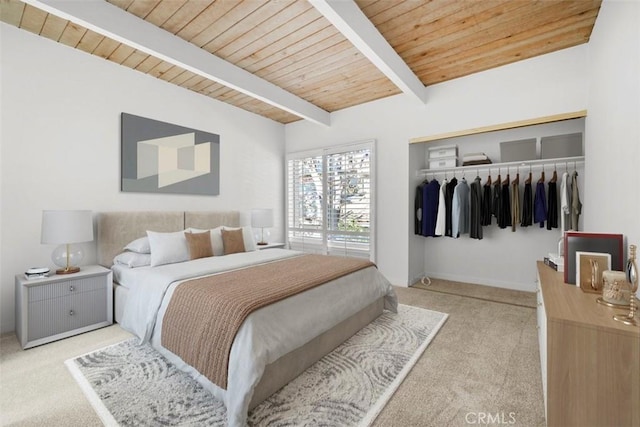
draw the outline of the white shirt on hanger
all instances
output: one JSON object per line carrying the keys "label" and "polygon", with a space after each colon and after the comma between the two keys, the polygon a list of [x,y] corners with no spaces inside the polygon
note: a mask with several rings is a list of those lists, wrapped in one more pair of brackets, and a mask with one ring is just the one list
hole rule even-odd
{"label": "white shirt on hanger", "polygon": [[446,207],[445,196],[446,186],[448,182],[447,179],[444,179],[441,186],[439,196],[439,202],[438,207],[436,224],[435,231],[435,236],[441,236],[445,235],[446,221]]}

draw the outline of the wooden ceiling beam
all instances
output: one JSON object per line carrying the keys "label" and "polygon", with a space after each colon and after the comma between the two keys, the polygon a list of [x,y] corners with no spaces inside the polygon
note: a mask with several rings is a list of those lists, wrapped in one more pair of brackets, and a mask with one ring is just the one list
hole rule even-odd
{"label": "wooden ceiling beam", "polygon": [[302,118],[321,124],[330,126],[330,113],[295,95],[212,54],[208,53],[188,42],[107,2],[62,1],[50,0],[24,0],[28,4],[60,17],[76,23],[117,41],[194,73],[222,84]]}
{"label": "wooden ceiling beam", "polygon": [[403,92],[417,99],[422,103],[425,103],[425,86],[404,61],[391,46],[353,0],[310,0],[311,4],[344,35],[347,39]]}

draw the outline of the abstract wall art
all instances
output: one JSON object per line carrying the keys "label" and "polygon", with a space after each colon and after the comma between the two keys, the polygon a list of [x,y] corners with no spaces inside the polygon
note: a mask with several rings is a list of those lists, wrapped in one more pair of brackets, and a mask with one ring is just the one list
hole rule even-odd
{"label": "abstract wall art", "polygon": [[220,183],[220,139],[219,135],[133,115],[122,112],[121,119],[121,191],[126,192],[136,192],[203,195],[219,195]]}

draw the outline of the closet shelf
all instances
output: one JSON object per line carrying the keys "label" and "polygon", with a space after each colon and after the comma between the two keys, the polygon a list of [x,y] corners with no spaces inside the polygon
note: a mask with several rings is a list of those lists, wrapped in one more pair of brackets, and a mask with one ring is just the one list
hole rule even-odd
{"label": "closet shelf", "polygon": [[569,157],[549,159],[541,159],[521,161],[486,164],[433,169],[419,169],[416,174],[418,178],[429,174],[433,175],[438,174],[442,174],[450,172],[482,171],[497,171],[500,169],[503,173],[527,170],[534,167],[541,167],[552,166],[555,170],[564,165],[567,170],[572,166],[574,169],[578,165],[583,165],[585,160],[585,156],[576,156],[574,157]]}

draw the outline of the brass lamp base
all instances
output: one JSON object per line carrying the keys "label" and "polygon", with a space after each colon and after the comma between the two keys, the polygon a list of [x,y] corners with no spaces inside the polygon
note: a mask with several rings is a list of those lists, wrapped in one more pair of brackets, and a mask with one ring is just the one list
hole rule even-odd
{"label": "brass lamp base", "polygon": [[629,317],[629,315],[624,315],[618,314],[613,316],[614,320],[619,321],[627,325],[633,326],[637,326],[638,324],[637,320],[633,317]]}
{"label": "brass lamp base", "polygon": [[617,308],[629,308],[630,304],[629,303],[617,304],[611,303],[607,301],[604,300],[603,297],[598,297],[596,300],[597,303],[604,305],[608,307]]}
{"label": "brass lamp base", "polygon": [[66,267],[68,268],[64,268],[56,270],[56,274],[58,275],[71,274],[77,273],[81,270],[80,269],[79,267]]}
{"label": "brass lamp base", "polygon": [[635,314],[637,310],[637,306],[635,302],[636,298],[635,297],[635,293],[637,286],[633,289],[630,298],[629,312],[627,315],[617,314],[613,316],[614,320],[621,322],[627,325],[633,326],[637,326],[639,324],[635,318]]}

